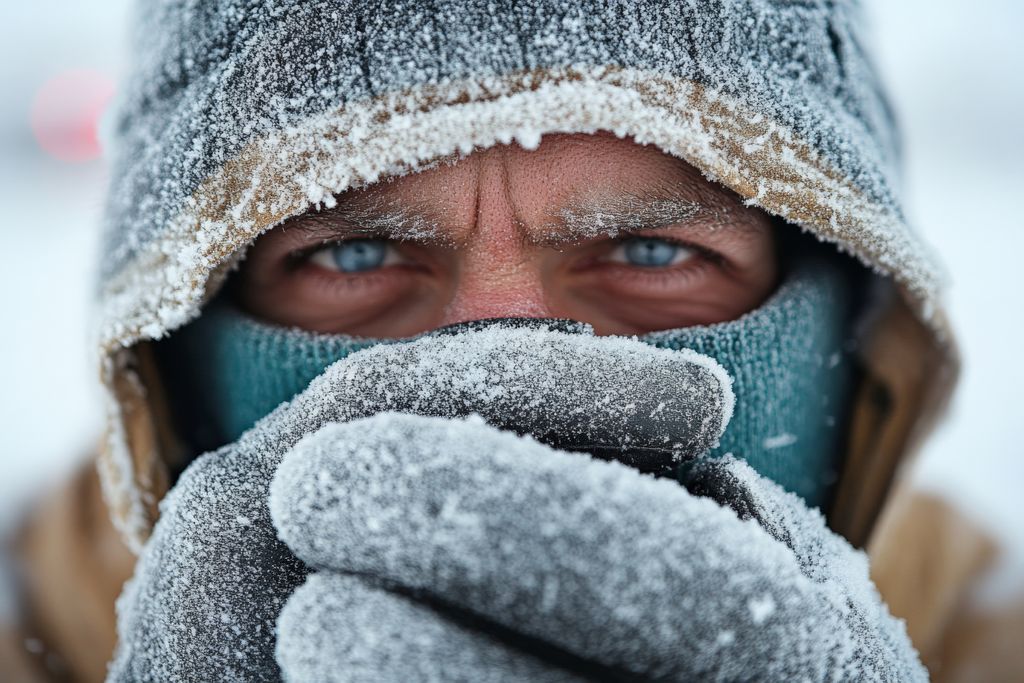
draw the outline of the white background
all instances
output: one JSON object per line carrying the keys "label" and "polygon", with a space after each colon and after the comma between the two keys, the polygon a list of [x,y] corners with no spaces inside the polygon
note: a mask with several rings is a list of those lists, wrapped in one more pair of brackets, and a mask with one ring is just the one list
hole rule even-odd
{"label": "white background", "polygon": [[[903,124],[907,162],[906,186],[909,214],[946,260],[951,274],[950,309],[965,357],[964,375],[952,414],[918,460],[913,476],[921,486],[943,492],[1010,547],[985,588],[990,598],[1024,590],[1024,524],[1018,524],[1024,480],[1024,369],[1018,349],[1024,341],[1021,299],[1024,295],[1024,224],[1018,211],[1024,185],[1024,43],[1017,34],[1024,24],[1024,4],[1016,0],[873,0],[868,6],[878,61]],[[35,142],[28,126],[32,98],[46,80],[68,69],[89,67],[116,77],[123,68],[127,2],[118,0],[88,3],[63,0],[4,3],[0,17],[0,285],[0,534],[10,530],[27,500],[54,484],[90,451],[100,432],[101,414],[88,334],[97,222],[106,178],[102,161],[70,165],[46,156]],[[10,613],[11,595],[0,588],[0,616]]]}

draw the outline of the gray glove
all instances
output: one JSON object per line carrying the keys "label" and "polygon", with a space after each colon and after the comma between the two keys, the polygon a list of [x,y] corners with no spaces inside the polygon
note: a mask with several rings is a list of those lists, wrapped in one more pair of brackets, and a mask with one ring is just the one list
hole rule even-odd
{"label": "gray glove", "polygon": [[[464,421],[391,414],[325,428],[297,444],[284,459],[272,485],[271,512],[281,538],[317,573],[291,597],[279,621],[278,660],[290,680],[353,680],[416,678],[474,680],[473,672],[487,671],[485,678],[558,678],[559,671],[517,669],[506,664],[507,650],[488,651],[460,629],[468,613],[476,630],[517,645],[543,642],[545,654],[557,653],[566,670],[606,678],[685,680],[927,680],[900,622],[890,617],[869,580],[865,557],[826,529],[821,516],[737,460],[703,462],[690,470],[691,487],[724,503],[693,495],[674,481],[650,478],[628,467],[561,452],[470,419]],[[465,641],[474,667],[465,675],[439,664],[458,655]],[[449,621],[424,628],[422,647],[410,646],[420,628],[401,628],[403,613],[419,623]],[[395,616],[363,619],[371,608]]]}
{"label": "gray glove", "polygon": [[[281,674],[274,659],[277,619],[284,603],[305,578],[309,570],[278,537],[267,508],[268,488],[280,460],[302,437],[326,426],[393,409],[448,418],[475,412],[509,430],[536,433],[552,443],[618,458],[649,469],[662,469],[707,450],[716,442],[730,416],[732,397],[725,374],[713,361],[696,354],[662,350],[629,340],[609,340],[549,330],[495,327],[459,334],[431,336],[410,343],[370,348],[332,366],[293,401],[280,407],[235,443],[193,462],[161,505],[161,517],[118,604],[119,645],[108,676],[113,681],[276,680]],[[518,634],[483,630],[471,612],[460,620],[451,615],[433,620],[423,601],[369,577],[349,592],[331,588],[336,604],[355,614],[387,609],[404,618],[391,620],[393,632],[419,656],[397,666],[425,667],[443,655],[471,679],[570,677],[562,663],[586,670],[573,656],[531,641],[516,645]],[[379,661],[359,663],[358,652],[348,651],[349,660],[327,660],[336,676],[359,678],[364,671],[403,672]],[[344,578],[326,577],[311,582],[295,603],[319,585],[338,587]],[[364,640],[371,631],[362,619],[350,624]],[[321,609],[322,619],[339,619],[338,613]]]}
{"label": "gray glove", "polygon": [[[719,370],[709,360],[622,340],[601,340],[547,331],[501,329],[423,339],[414,343],[371,349],[338,364],[233,445],[202,458],[190,467],[163,505],[160,521],[119,604],[120,646],[109,676],[113,680],[303,680],[569,680],[577,678],[918,680],[925,675],[898,622],[889,617],[868,580],[864,557],[826,530],[819,516],[738,462],[698,463],[686,482],[700,497],[669,480],[657,480],[626,467],[556,450],[473,421],[388,415],[359,419],[392,408],[448,418],[475,411],[511,430],[538,433],[551,443],[592,450],[656,469],[658,462],[691,459],[714,444],[728,417],[731,396]],[[273,522],[266,502],[274,472]]]}

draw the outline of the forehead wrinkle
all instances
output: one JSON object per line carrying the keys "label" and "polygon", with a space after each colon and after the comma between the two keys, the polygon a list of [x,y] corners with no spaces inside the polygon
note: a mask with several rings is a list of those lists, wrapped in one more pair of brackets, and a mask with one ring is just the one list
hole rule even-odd
{"label": "forehead wrinkle", "polygon": [[[513,238],[517,247],[521,249],[534,243],[529,225],[522,217],[522,209],[514,192],[510,164],[510,156],[504,153],[499,155],[499,166],[501,177],[501,187],[505,202],[509,210],[511,224],[513,231]],[[480,179],[483,168],[482,163],[478,168],[476,194],[476,221],[473,227],[474,234],[479,230],[481,202]]]}
{"label": "forehead wrinkle", "polygon": [[[522,219],[512,196],[506,197],[513,209],[512,220],[518,242],[523,246],[556,247],[598,237],[614,237],[621,234],[661,228],[673,225],[708,232],[727,231],[729,237],[747,238],[758,232],[757,222],[750,219],[739,202],[694,182],[676,181],[647,189],[578,197],[548,214],[548,220],[532,226]],[[358,194],[340,198],[336,206],[303,214],[295,225],[307,231],[314,231],[324,240],[358,237],[380,237],[402,241],[413,241],[452,248],[469,246],[478,232],[477,219],[468,231],[454,229],[438,209],[422,201],[404,201],[372,194]],[[475,206],[474,217],[479,219],[479,206]]]}

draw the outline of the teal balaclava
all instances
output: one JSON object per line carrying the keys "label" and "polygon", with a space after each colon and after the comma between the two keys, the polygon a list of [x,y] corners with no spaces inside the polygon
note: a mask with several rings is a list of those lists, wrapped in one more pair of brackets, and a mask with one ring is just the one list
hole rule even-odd
{"label": "teal balaclava", "polygon": [[[846,348],[851,323],[849,273],[839,262],[840,257],[809,248],[790,263],[781,286],[763,305],[732,322],[649,333],[639,339],[658,347],[693,350],[716,359],[734,379],[735,412],[713,456],[732,453],[747,460],[754,469],[804,498],[810,506],[824,507],[838,475],[840,447],[853,369]],[[205,314],[159,347],[164,366],[179,369],[166,374],[172,396],[188,396],[188,401],[175,401],[179,426],[197,453],[235,440],[259,419],[306,388],[327,366],[363,348],[396,341],[314,333],[257,322],[223,298],[211,305]]]}

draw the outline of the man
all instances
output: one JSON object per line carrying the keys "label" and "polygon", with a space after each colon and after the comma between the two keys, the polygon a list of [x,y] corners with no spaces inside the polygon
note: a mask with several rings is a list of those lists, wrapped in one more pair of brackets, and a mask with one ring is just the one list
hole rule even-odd
{"label": "man", "polygon": [[[937,268],[904,221],[894,187],[895,143],[891,119],[859,42],[855,9],[844,3],[560,4],[443,3],[432,7],[277,1],[256,7],[226,0],[195,5],[148,4],[141,14],[137,64],[113,127],[119,145],[102,284],[101,345],[111,421],[98,469],[114,524],[140,562],[120,604],[120,644],[110,672],[115,680],[152,679],[436,675],[443,678],[705,677],[920,677],[924,674],[900,627],[877,601],[855,547],[872,541],[883,594],[921,566],[895,549],[876,525],[900,463],[918,444],[946,400],[956,369],[955,351],[940,309]],[[81,679],[102,676],[114,642],[111,603],[133,566],[99,519],[68,526],[97,496],[86,478],[26,535],[38,632]],[[889,594],[921,647],[936,645],[947,614],[907,591]],[[78,554],[91,568],[69,574],[65,558]]]}

